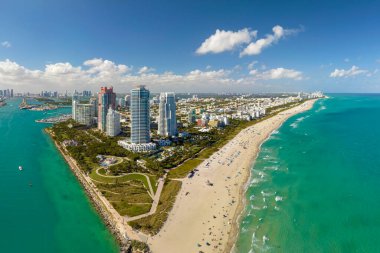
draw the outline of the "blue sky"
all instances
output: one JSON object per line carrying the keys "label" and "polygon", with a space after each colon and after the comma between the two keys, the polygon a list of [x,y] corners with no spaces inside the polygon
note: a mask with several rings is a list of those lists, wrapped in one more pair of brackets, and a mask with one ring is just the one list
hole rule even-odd
{"label": "blue sky", "polygon": [[[79,89],[97,90],[100,85],[112,85],[123,93],[136,84],[145,84],[153,91],[167,90],[193,92],[241,92],[319,90],[330,92],[380,92],[380,47],[380,33],[378,27],[380,23],[380,1],[193,1],[131,1],[123,0],[101,1],[54,1],[40,1],[0,0],[0,88],[12,87],[17,90],[24,91]],[[273,27],[281,27],[277,34],[273,31]],[[245,49],[252,44],[250,53]],[[266,46],[260,47],[259,39]]]}

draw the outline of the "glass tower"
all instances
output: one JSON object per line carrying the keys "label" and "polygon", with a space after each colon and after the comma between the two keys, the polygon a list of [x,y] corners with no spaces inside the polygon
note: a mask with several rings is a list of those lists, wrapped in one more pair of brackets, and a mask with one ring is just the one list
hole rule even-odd
{"label": "glass tower", "polygon": [[159,110],[158,129],[158,134],[162,136],[174,136],[177,134],[176,113],[176,109],[175,94],[172,92],[167,92],[165,93],[161,93],[160,96]]}
{"label": "glass tower", "polygon": [[149,100],[150,92],[143,86],[139,86],[139,87],[131,90],[131,100],[130,104],[131,120],[131,143],[139,144],[146,143],[150,143],[150,113]]}

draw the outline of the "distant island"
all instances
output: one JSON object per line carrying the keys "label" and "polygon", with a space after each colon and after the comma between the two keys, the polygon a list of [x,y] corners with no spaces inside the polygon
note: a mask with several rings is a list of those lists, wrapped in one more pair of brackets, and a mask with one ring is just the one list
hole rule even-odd
{"label": "distant island", "polygon": [[34,98],[32,98],[39,102],[42,102],[42,104],[29,104],[26,97],[25,96],[19,106],[19,109],[23,110],[38,111],[44,111],[55,110],[65,105],[67,106],[68,105],[67,102],[58,102],[54,100],[43,98],[38,98],[40,97]]}

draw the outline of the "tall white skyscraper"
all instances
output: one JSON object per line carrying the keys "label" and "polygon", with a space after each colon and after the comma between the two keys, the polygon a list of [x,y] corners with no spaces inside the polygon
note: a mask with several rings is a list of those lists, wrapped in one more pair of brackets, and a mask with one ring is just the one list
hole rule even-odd
{"label": "tall white skyscraper", "polygon": [[127,139],[118,141],[118,144],[123,147],[134,152],[148,152],[156,149],[156,144],[151,142],[150,141],[150,103],[149,105],[150,92],[142,85],[138,86],[138,87],[131,90],[130,101],[131,123],[131,136],[130,140]]}
{"label": "tall white skyscraper", "polygon": [[150,92],[143,86],[139,86],[139,87],[131,90],[131,101],[130,105],[131,119],[131,143],[139,144],[148,143],[150,142],[150,111],[149,100]]}
{"label": "tall white skyscraper", "polygon": [[120,114],[114,110],[113,110],[111,106],[110,107],[107,113],[106,126],[106,134],[113,137],[118,135],[121,131],[120,122]]}
{"label": "tall white skyscraper", "polygon": [[72,96],[72,119],[76,120],[76,109],[77,105],[79,102],[78,94],[76,90],[75,90]]}
{"label": "tall white skyscraper", "polygon": [[177,134],[176,114],[176,110],[175,93],[171,92],[167,92],[165,93],[161,93],[160,96],[159,109],[158,130],[158,134],[162,136],[173,136]]}

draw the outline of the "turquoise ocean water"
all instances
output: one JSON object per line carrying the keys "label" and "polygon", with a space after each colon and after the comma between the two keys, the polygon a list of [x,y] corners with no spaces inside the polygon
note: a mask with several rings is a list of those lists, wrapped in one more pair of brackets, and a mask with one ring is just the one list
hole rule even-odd
{"label": "turquoise ocean water", "polygon": [[240,232],[236,247],[238,252],[380,252],[380,95],[343,95],[331,95],[331,98],[318,101],[310,111],[292,117],[262,145],[262,149],[252,171],[252,177],[246,194],[247,206],[240,225]]}
{"label": "turquoise ocean water", "polygon": [[[21,101],[16,99],[8,101],[8,105],[0,108],[0,228],[0,252],[28,252],[32,253],[55,252],[59,253],[78,252],[118,252],[118,247],[114,239],[92,207],[83,190],[48,136],[43,132],[44,124],[35,123],[34,120],[70,111],[68,108],[47,112],[20,111],[17,106]],[[24,167],[23,171],[18,170],[19,165]]]}

